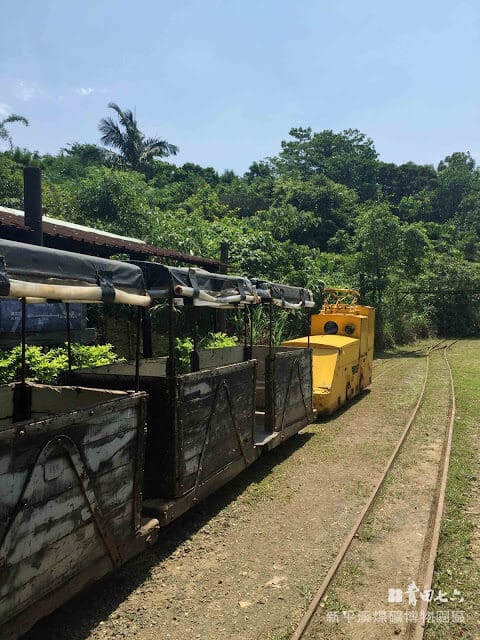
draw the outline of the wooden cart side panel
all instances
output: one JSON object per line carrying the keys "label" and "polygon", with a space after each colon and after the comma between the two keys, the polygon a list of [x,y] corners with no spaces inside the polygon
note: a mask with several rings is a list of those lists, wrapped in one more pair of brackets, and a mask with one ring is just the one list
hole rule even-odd
{"label": "wooden cart side panel", "polygon": [[136,506],[140,468],[139,448],[143,450],[144,428],[143,408],[146,397],[137,395],[118,399],[115,412],[109,403],[32,423],[25,422],[16,424],[0,432],[0,624],[4,623],[80,574],[107,558],[111,568],[122,561],[123,549],[131,545],[137,534]]}
{"label": "wooden cart side panel", "polygon": [[282,431],[292,425],[297,425],[299,430],[311,422],[313,418],[312,403],[312,363],[310,350],[306,349],[294,349],[296,350],[278,352],[272,357],[271,372],[265,375],[272,375],[270,387],[273,393],[269,399],[268,411],[272,414],[272,426],[275,431]]}
{"label": "wooden cart side panel", "polygon": [[[110,375],[131,377],[135,376],[135,370],[136,366],[135,361],[130,360],[92,367],[86,367],[66,374],[69,378],[72,374],[89,375],[110,376]],[[139,362],[140,370],[140,376],[145,377],[161,377],[166,375],[166,363],[168,358],[165,356],[146,359],[141,358]]]}
{"label": "wooden cart side panel", "polygon": [[177,452],[181,465],[178,487],[178,495],[184,494],[234,461],[243,458],[246,466],[252,462],[255,457],[253,446],[255,375],[256,362],[248,361],[215,369],[185,375],[179,379],[177,405],[177,427],[181,435],[182,448]]}
{"label": "wooden cart side panel", "polygon": [[[175,385],[165,377],[148,376],[140,376],[140,389],[148,394],[146,414],[147,429],[146,440],[143,482],[143,494],[146,499],[174,495],[178,472],[175,462],[178,445],[175,427]],[[102,372],[104,368],[88,369],[82,369],[63,374],[62,381],[68,384],[77,384],[87,387],[126,390],[133,389],[135,385],[134,369],[127,363],[119,363],[124,365],[124,374],[120,375],[116,373]]]}
{"label": "wooden cart side panel", "polygon": [[220,348],[202,349],[198,350],[199,364],[200,370],[211,369],[219,367],[242,362],[244,359],[244,349],[243,345],[236,345],[236,346]]}
{"label": "wooden cart side panel", "polygon": [[[31,628],[35,622],[44,617],[66,602],[75,595],[111,571],[111,559],[105,555],[95,562],[86,566],[66,582],[62,582],[57,588],[52,585],[48,592],[40,599],[35,601],[34,605],[22,610],[12,618],[2,625],[2,640],[16,640]],[[158,535],[159,525],[157,519],[151,519],[144,522],[129,546],[124,548],[125,560],[131,558],[156,541]]]}

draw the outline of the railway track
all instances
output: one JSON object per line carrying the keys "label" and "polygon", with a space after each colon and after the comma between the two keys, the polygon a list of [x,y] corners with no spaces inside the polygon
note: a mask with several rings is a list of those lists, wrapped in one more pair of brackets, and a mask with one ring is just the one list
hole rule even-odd
{"label": "railway track", "polygon": [[[376,381],[385,375],[390,373],[396,369],[401,365],[401,362],[393,362],[387,361],[376,375],[372,377],[372,383]],[[411,351],[410,354],[426,355],[432,352],[443,348],[443,347],[448,341],[444,339],[428,347],[424,347],[417,349]],[[382,359],[380,362],[384,362]]]}
{"label": "railway track", "polygon": [[[300,640],[305,637],[315,615],[326,596],[333,580],[337,574],[360,528],[373,506],[390,473],[416,418],[423,401],[429,374],[430,357],[433,352],[442,351],[449,377],[450,403],[447,422],[430,512],[427,531],[423,546],[419,570],[418,581],[427,590],[431,589],[434,570],[434,564],[438,547],[441,522],[444,506],[446,487],[456,407],[453,377],[448,358],[448,351],[457,341],[442,340],[426,349],[417,350],[425,353],[425,371],[419,396],[392,454],[384,468],[381,475],[353,526],[345,538],[324,579],[314,596],[308,608],[289,640]],[[408,624],[405,636],[413,640],[422,640],[424,633],[424,622],[429,602],[422,600],[417,622]],[[387,370],[381,372],[375,379],[397,367],[397,364]]]}

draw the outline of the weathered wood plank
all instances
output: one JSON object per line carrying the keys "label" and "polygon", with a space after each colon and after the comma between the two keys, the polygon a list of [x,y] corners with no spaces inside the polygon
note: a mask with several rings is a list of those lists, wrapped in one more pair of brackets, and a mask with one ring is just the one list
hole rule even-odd
{"label": "weathered wood plank", "polygon": [[238,346],[208,349],[202,349],[198,351],[199,361],[200,370],[209,369],[214,369],[219,367],[242,362],[243,360],[243,345],[236,345]]}
{"label": "weathered wood plank", "polygon": [[65,412],[69,409],[76,410],[94,405],[104,401],[120,397],[119,391],[99,390],[92,389],[61,387],[44,386],[42,387],[33,387],[32,402],[32,413],[44,413],[48,415],[52,415]]}
{"label": "weathered wood plank", "polygon": [[[243,363],[212,371],[206,371],[204,377],[193,373],[191,379],[182,379],[181,393],[177,401],[178,407],[178,423],[182,438],[182,455],[177,493],[184,493],[193,487],[199,480],[203,481],[213,474],[217,474],[236,459],[243,458],[244,454],[238,440],[240,438],[247,457],[245,464],[254,459],[253,444],[255,366],[251,363]],[[201,460],[203,469],[198,469]]]}
{"label": "weathered wood plank", "polygon": [[273,415],[272,423],[275,430],[283,430],[293,424],[300,428],[307,425],[313,418],[312,405],[312,375],[311,354],[308,349],[292,349],[292,350],[279,352],[275,354],[271,371],[273,386],[273,396],[270,400],[271,403],[267,410]]}
{"label": "weathered wood plank", "polygon": [[[78,464],[82,459],[103,518],[104,527],[109,530],[120,548],[131,547],[136,537],[136,514],[141,488],[141,450],[143,443],[144,425],[140,421],[141,407],[145,402],[145,394],[106,394],[91,391],[80,396],[87,406],[41,420],[26,421],[3,428],[0,433],[0,553],[0,619],[6,620],[18,614],[22,608],[35,602],[105,556],[106,549],[67,452],[71,451]],[[33,394],[37,393],[37,408],[53,412],[61,399],[61,394],[44,388],[33,385]],[[75,389],[68,389],[67,400],[72,402],[78,395]],[[44,449],[47,443],[56,442],[58,437],[61,448]],[[91,405],[91,399],[110,397],[107,402]],[[17,506],[28,480],[28,486],[23,505]],[[41,451],[47,452],[36,462]],[[72,443],[64,449],[62,442]]]}
{"label": "weathered wood plank", "polygon": [[[14,640],[31,628],[36,621],[50,613],[83,589],[111,571],[111,560],[104,556],[94,563],[87,565],[72,577],[58,587],[54,587],[41,598],[35,601],[35,606],[28,607],[20,610],[17,615],[2,624],[2,640]],[[145,548],[155,542],[158,534],[158,522],[155,518],[146,521],[134,539],[130,539],[122,548],[125,560],[139,553]]]}
{"label": "weathered wood plank", "polygon": [[[100,442],[84,445],[80,440],[79,447],[83,453],[89,474],[93,476],[126,463],[132,456],[135,445],[137,433],[136,429],[130,428],[129,430],[121,432],[116,436],[112,436]],[[38,447],[34,449],[32,444],[32,452],[13,450],[11,456],[3,454],[0,460],[0,501],[1,503],[2,489],[1,484],[5,476],[10,476],[31,469],[36,458],[43,447]],[[68,466],[68,458],[61,462],[65,455],[61,454],[50,458],[43,466],[45,470],[45,479],[53,474],[60,475],[64,467]],[[58,474],[53,468],[57,463],[59,465]]]}
{"label": "weathered wood plank", "polygon": [[[137,409],[130,414],[125,416],[120,409],[118,415],[110,414],[104,416],[102,421],[93,426],[97,433],[95,438],[89,438],[90,425],[88,422],[80,423],[72,423],[69,428],[64,426],[59,429],[54,422],[49,424],[44,430],[26,427],[21,436],[14,425],[0,447],[0,475],[20,471],[32,465],[39,452],[48,441],[68,432],[68,436],[82,449],[86,447],[90,449],[100,451],[103,442],[106,448],[113,446],[117,439],[128,438],[128,434],[133,434],[137,428]],[[91,458],[92,468],[96,462]],[[10,448],[5,444],[10,440]],[[108,458],[104,455],[100,462]],[[12,450],[16,453],[13,457]],[[103,433],[99,430],[103,428]]]}
{"label": "weathered wood plank", "polygon": [[[119,428],[118,422],[112,425],[112,414],[121,415],[124,410],[130,408],[133,413],[127,416],[127,421],[138,409],[139,402],[144,401],[145,397],[144,393],[136,394],[123,394],[114,400],[108,400],[88,409],[75,410],[38,420],[20,422],[0,430],[0,453],[9,449],[14,445],[21,447],[23,442],[28,442],[28,438],[43,437],[46,432],[55,433],[67,429],[72,433],[77,429],[81,429],[87,426],[95,431],[96,429],[103,433],[105,425],[111,424],[112,434]],[[100,419],[97,426],[96,419]]]}
{"label": "weathered wood plank", "polygon": [[[116,500],[125,499],[124,493],[127,486],[131,492],[133,485],[133,476],[135,468],[135,444],[132,442],[112,459],[112,467],[104,470],[92,477],[93,485],[103,507],[107,509],[116,504]],[[66,458],[54,458],[48,461],[53,463],[58,476],[47,482],[45,480],[45,465],[40,465],[34,470],[33,475],[34,488],[29,499],[29,507],[32,508],[58,498],[78,486],[78,481],[69,462]],[[26,470],[22,473],[6,474],[0,481],[0,528],[5,527],[12,511],[20,498],[28,474]]]}
{"label": "weathered wood plank", "polygon": [[[22,518],[28,526],[28,535],[43,535],[36,530],[54,524],[56,520],[64,517],[75,522],[81,522],[81,515],[84,511],[82,505],[88,509],[79,485],[76,481],[65,492],[47,499],[42,502],[35,503],[29,500],[25,511],[21,511],[17,518],[16,523],[22,524]],[[133,476],[136,466],[132,462],[95,479],[94,485],[98,500],[105,522],[109,526],[111,513],[120,505],[130,503],[129,509],[133,514],[134,486]],[[18,502],[19,493],[17,499],[12,503],[10,510],[4,509],[5,518],[0,527],[0,535],[2,539],[10,519],[13,509]],[[16,543],[6,539],[4,544],[8,547]],[[76,502],[72,502],[72,495],[78,496]],[[17,532],[16,537],[22,535]],[[67,511],[62,511],[64,506]]]}
{"label": "weathered wood plank", "polygon": [[7,385],[0,385],[0,418],[2,421],[11,418],[13,415],[13,390],[11,386]]}
{"label": "weathered wood plank", "polygon": [[[90,562],[106,552],[104,545],[92,521],[88,520],[80,526],[71,534],[65,536],[49,545],[30,557],[28,562],[11,566],[7,565],[1,569],[2,580],[0,584],[0,612],[1,610],[2,600],[8,594],[12,594],[21,587],[36,581],[37,585],[43,584],[48,588],[48,581],[59,571],[59,577],[64,573],[66,578],[75,571],[75,565],[86,559]],[[40,588],[39,596],[44,591]]]}
{"label": "weathered wood plank", "polygon": [[[85,524],[92,521],[92,515],[89,508],[84,499],[73,489],[69,498],[58,501],[47,503],[43,509],[29,510],[19,514],[17,533],[14,541],[6,539],[6,548],[10,547],[10,552],[6,559],[6,566],[11,567],[33,557],[38,553],[71,534]],[[108,512],[104,512],[104,520],[112,529],[114,533],[127,535],[132,533],[133,524],[132,515],[131,488],[122,488],[124,499],[113,505]]]}
{"label": "weathered wood plank", "polygon": [[[1,569],[0,598],[0,613],[4,600],[8,601],[11,595],[13,600],[17,600],[16,593],[20,592],[31,593],[32,597],[43,595],[42,583],[48,589],[52,580],[58,584],[78,572],[82,568],[108,552],[91,518],[89,518],[70,532],[63,536],[45,545],[22,561],[11,562],[7,558],[7,564]],[[124,544],[129,544],[128,540],[135,537],[131,526],[132,518],[127,506],[123,505],[113,512],[112,527],[117,533],[120,547]],[[32,583],[39,587],[37,592],[31,588]]]}
{"label": "weathered wood plank", "polygon": [[[131,361],[115,363],[107,365],[103,365],[99,367],[92,367],[74,371],[69,374],[69,380],[79,379],[90,374],[101,376],[135,376],[135,362]],[[166,375],[166,365],[167,357],[158,357],[156,358],[140,359],[140,375],[147,377],[161,377]]]}

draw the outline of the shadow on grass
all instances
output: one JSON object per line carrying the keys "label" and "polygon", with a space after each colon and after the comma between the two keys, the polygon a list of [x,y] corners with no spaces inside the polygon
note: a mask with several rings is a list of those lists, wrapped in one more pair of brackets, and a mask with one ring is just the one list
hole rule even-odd
{"label": "shadow on grass", "polygon": [[318,424],[327,424],[334,421],[341,416],[347,411],[351,409],[365,398],[371,393],[371,390],[367,388],[358,393],[356,396],[334,412],[333,414],[324,416],[320,416],[317,421]]}

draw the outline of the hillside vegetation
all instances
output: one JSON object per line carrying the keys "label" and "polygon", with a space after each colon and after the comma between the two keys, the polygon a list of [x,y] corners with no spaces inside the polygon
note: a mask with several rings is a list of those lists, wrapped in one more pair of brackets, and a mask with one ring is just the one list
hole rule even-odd
{"label": "hillside vegetation", "polygon": [[22,209],[22,167],[35,164],[43,169],[44,214],[139,238],[160,246],[218,259],[221,242],[229,242],[232,268],[239,273],[265,277],[318,290],[318,282],[360,288],[366,301],[380,307],[379,345],[386,346],[436,331],[442,334],[474,335],[479,329],[478,297],[468,290],[480,288],[480,172],[469,152],[454,152],[437,165],[397,164],[381,162],[372,140],[357,130],[313,132],[310,128],[292,128],[277,156],[254,162],[243,175],[188,163],[178,167],[164,158],[177,152],[177,147],[157,138],[147,139],[140,131],[131,113],[111,104],[119,118],[118,123],[111,119],[101,120],[103,148],[94,144],[74,143],[52,156],[15,148],[0,154],[0,204]]}

